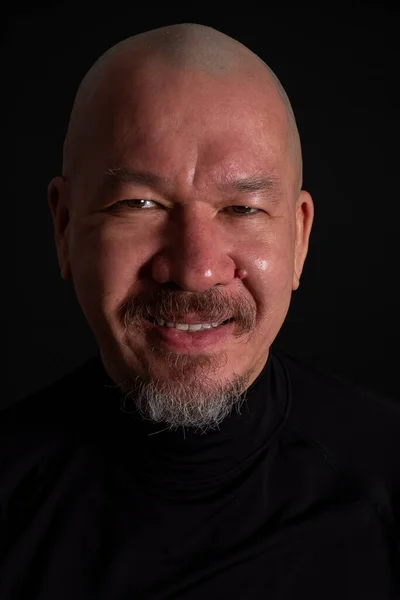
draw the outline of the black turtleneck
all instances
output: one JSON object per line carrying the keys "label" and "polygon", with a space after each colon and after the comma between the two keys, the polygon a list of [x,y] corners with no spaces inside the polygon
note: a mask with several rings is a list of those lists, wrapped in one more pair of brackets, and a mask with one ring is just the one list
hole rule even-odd
{"label": "black turtleneck", "polygon": [[0,541],[0,597],[4,600],[73,600],[81,599],[118,600],[215,599],[259,600],[361,598],[365,600],[392,600],[400,598],[400,544],[399,540],[400,470],[400,404],[344,382],[272,347],[263,370],[248,390],[239,414],[235,410],[216,429],[203,434],[189,429],[171,431],[122,411],[122,397],[97,356],[57,382],[15,404],[1,414],[0,486],[1,518]]}
{"label": "black turtleneck", "polygon": [[[166,429],[163,425],[151,423],[140,418],[136,413],[128,414],[121,411],[121,398],[114,394],[107,395],[107,401],[119,408],[119,420],[124,430],[124,434],[120,440],[124,455],[134,467],[130,467],[129,472],[139,473],[144,485],[161,496],[173,498],[196,498],[215,490],[240,476],[262,451],[266,451],[269,445],[281,429],[287,415],[290,404],[287,385],[283,371],[278,368],[272,369],[272,359],[269,357],[263,370],[247,391],[246,399],[239,412],[234,409],[218,428],[202,434],[192,429],[172,431]],[[103,381],[105,386],[114,386],[114,382],[108,377],[100,362],[96,364],[99,369],[99,380]]]}

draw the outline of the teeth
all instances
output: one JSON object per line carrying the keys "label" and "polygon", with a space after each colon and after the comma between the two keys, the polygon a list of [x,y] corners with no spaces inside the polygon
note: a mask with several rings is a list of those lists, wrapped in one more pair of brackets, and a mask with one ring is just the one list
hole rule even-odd
{"label": "teeth", "polygon": [[177,329],[181,331],[188,331],[193,332],[206,330],[212,328],[218,327],[221,323],[189,324],[169,322],[166,322],[157,319],[157,324],[159,325]]}

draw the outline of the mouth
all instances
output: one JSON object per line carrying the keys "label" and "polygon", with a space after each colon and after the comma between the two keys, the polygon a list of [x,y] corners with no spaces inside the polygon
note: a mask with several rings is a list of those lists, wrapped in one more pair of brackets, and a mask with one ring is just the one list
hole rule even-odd
{"label": "mouth", "polygon": [[[170,351],[184,351],[189,353],[207,349],[212,346],[221,346],[227,343],[232,336],[235,327],[234,318],[230,318],[214,326],[211,323],[209,328],[192,331],[189,330],[189,324],[187,329],[183,330],[170,325],[162,324],[158,320],[148,317],[145,321],[148,325],[148,330],[152,338],[152,343],[158,343]],[[172,325],[178,325],[177,323]]]}
{"label": "mouth", "polygon": [[214,329],[232,322],[235,318],[229,318],[223,321],[218,323],[210,322],[206,324],[181,324],[178,322],[171,322],[162,321],[148,316],[147,320],[154,325],[164,327],[181,331],[186,331],[190,333],[196,333],[213,328]]}

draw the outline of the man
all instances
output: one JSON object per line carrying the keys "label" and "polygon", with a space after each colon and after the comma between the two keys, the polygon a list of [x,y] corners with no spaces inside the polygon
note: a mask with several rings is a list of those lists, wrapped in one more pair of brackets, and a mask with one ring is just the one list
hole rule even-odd
{"label": "man", "polygon": [[302,187],[301,149],[295,119],[286,94],[273,72],[246,47],[205,25],[181,24],[146,32],[115,45],[98,60],[85,77],[77,93],[65,141],[62,174],[51,181],[48,190],[61,276],[71,283],[99,346],[99,355],[63,378],[3,412],[1,463],[1,599],[191,599],[390,599],[399,598],[400,411],[397,404],[345,383],[271,347],[287,313],[292,293],[299,285],[313,220],[313,200]]}

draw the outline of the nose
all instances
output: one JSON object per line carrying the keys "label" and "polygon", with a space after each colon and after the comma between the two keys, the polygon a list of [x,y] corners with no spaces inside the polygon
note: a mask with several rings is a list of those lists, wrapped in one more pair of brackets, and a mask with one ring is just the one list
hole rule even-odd
{"label": "nose", "polygon": [[184,290],[194,292],[202,292],[216,285],[228,285],[234,280],[236,269],[233,259],[229,255],[230,249],[223,233],[221,224],[216,223],[210,216],[200,215],[201,211],[189,210],[168,228],[167,243],[163,250],[153,257],[151,268],[153,279],[161,284],[172,282]]}

